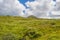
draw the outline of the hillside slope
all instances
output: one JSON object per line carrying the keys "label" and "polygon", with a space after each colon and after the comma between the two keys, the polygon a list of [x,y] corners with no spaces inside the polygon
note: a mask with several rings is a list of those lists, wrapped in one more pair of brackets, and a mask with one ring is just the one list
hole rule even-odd
{"label": "hillside slope", "polygon": [[49,19],[51,20],[47,19],[41,19],[31,18],[32,17],[28,18],[17,17],[16,15],[16,17],[10,16],[0,16],[0,40],[60,40],[60,19]]}

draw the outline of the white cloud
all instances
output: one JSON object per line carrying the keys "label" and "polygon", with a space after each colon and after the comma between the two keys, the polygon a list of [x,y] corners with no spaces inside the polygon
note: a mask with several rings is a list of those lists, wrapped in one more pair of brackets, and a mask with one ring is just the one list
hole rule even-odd
{"label": "white cloud", "polygon": [[18,16],[16,15],[21,16],[25,15],[24,14],[23,11],[25,8],[21,3],[20,4],[18,0],[0,0],[0,15],[11,15],[16,16],[14,15]]}
{"label": "white cloud", "polygon": [[60,13],[60,0],[57,0],[56,5],[53,9],[52,12],[53,15],[58,15],[59,17]]}
{"label": "white cloud", "polygon": [[4,2],[2,1],[4,0],[0,0],[0,3]]}
{"label": "white cloud", "polygon": [[[23,5],[24,4],[19,3],[19,1],[17,0],[0,0],[0,15],[11,15],[16,16],[14,15],[19,16],[21,16],[26,17],[32,15],[33,15],[39,18],[51,18],[51,16],[52,15],[58,15],[56,14],[60,15],[60,0],[58,0],[55,2],[54,2],[51,0],[36,0],[32,2],[29,2],[29,1],[25,3],[27,6],[28,7],[30,7],[26,9]],[[56,5],[56,6],[53,5],[57,4]],[[49,14],[50,12],[51,14]],[[23,12],[24,11],[26,12]],[[53,17],[55,16],[52,16]]]}
{"label": "white cloud", "polygon": [[[29,15],[33,15],[39,18],[42,18],[40,17],[45,18],[50,18],[51,16],[52,15],[58,14],[59,16],[60,10],[60,1],[58,0],[56,1],[58,2],[55,2],[51,0],[36,0],[33,2],[29,2],[29,1],[25,4],[29,7],[30,7],[27,11],[26,9],[26,13]],[[51,15],[49,14],[50,12],[51,14]],[[55,5],[57,6],[54,6]],[[58,11],[59,11],[59,12],[58,13]]]}
{"label": "white cloud", "polygon": [[40,17],[48,17],[48,11],[49,13],[48,9],[49,11],[48,2],[50,2],[46,0],[46,1],[41,0],[37,0],[33,2],[29,2],[29,1],[25,4],[29,7],[31,7],[27,10],[26,11],[28,15],[33,15],[39,18]]}

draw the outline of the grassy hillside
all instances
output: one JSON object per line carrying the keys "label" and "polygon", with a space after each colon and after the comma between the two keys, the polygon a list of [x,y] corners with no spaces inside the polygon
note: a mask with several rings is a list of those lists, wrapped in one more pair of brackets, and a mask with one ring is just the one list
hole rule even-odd
{"label": "grassy hillside", "polygon": [[14,17],[10,16],[0,16],[0,40],[60,40],[60,19],[54,19],[56,20],[50,19],[51,20],[47,19],[38,19],[30,17],[30,18]]}

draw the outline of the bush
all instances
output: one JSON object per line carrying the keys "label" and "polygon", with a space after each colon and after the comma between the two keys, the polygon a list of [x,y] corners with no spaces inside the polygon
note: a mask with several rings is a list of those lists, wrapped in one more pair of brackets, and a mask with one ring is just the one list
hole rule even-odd
{"label": "bush", "polygon": [[[24,34],[24,36],[18,40],[27,40],[29,37],[29,40],[33,40],[33,39],[43,36],[37,33],[35,32],[37,31],[29,30]],[[27,39],[25,38],[28,37]]]}
{"label": "bush", "polygon": [[52,22],[51,25],[55,25],[57,23]]}

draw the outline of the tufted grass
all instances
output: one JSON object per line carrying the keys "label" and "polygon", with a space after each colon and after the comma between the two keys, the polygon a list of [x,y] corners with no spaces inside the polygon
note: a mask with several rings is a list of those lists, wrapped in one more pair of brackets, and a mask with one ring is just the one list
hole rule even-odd
{"label": "tufted grass", "polygon": [[39,19],[31,17],[30,18],[26,18],[14,16],[0,16],[0,40],[60,40],[60,19]]}

